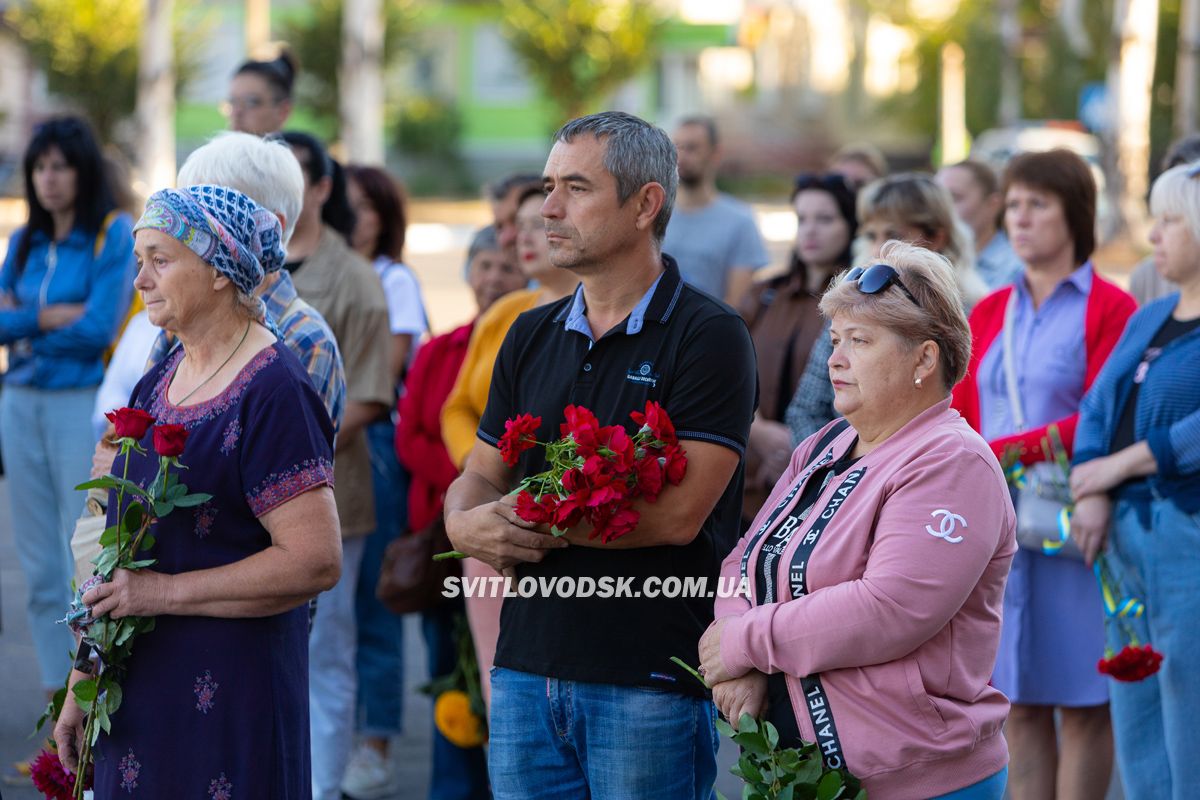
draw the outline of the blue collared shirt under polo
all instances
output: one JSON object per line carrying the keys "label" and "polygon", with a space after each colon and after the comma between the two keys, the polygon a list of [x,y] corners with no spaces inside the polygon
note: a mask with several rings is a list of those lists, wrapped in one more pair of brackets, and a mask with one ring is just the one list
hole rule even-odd
{"label": "blue collared shirt under polo", "polygon": [[[586,296],[582,289],[556,303],[527,311],[513,323],[497,356],[487,405],[478,430],[479,439],[496,446],[508,420],[526,412],[543,419],[537,438],[544,442],[559,439],[564,408],[572,403],[590,409],[603,425],[623,424],[631,435],[637,431],[629,413],[643,410],[647,401],[660,402],[672,419],[682,444],[708,442],[742,455],[756,404],[757,380],[753,346],[745,322],[728,307],[684,283],[673,258],[663,254],[664,271],[623,322],[595,339],[586,318]],[[697,643],[713,615],[711,597],[534,597],[505,598],[496,665],[559,679],[611,684],[651,686],[701,696],[703,687],[671,663],[670,657],[695,658]],[[548,552],[541,563],[520,565],[518,578],[629,579],[639,593],[646,578],[706,579],[714,589],[721,561],[740,537],[742,470],[740,462],[726,488],[690,545],[626,548],[573,546]],[[517,468],[517,479],[545,470],[544,452],[539,446],[523,453]],[[667,487],[657,502],[670,504],[677,489]]]}

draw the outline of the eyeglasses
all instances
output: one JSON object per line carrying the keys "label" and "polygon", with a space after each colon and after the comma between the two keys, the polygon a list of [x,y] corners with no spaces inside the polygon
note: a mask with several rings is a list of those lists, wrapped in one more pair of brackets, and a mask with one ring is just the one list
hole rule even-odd
{"label": "eyeglasses", "polygon": [[274,98],[268,98],[253,96],[246,96],[244,97],[233,97],[229,98],[221,104],[221,110],[222,114],[228,117],[235,110],[255,111],[266,106],[276,104],[280,101]]}
{"label": "eyeglasses", "polygon": [[856,283],[859,291],[865,294],[877,294],[883,291],[889,286],[894,285],[898,288],[919,308],[924,308],[921,304],[902,282],[896,269],[886,264],[878,263],[866,268],[854,267],[846,276],[845,281]]}

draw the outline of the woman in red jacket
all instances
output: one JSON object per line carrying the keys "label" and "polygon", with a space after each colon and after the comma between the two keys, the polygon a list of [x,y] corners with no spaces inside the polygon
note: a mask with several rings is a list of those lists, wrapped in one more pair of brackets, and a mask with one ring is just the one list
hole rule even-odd
{"label": "woman in red jacket", "polygon": [[[1095,243],[1095,184],[1087,163],[1067,150],[1021,154],[1011,161],[1004,175],[1005,225],[1014,250],[1026,265],[1022,279],[983,298],[970,314],[973,343],[967,378],[954,389],[954,405],[985,438],[998,458],[1014,447],[1026,465],[1049,460],[1041,445],[1050,424],[1056,425],[1070,454],[1082,398],[1096,377],[1136,307],[1132,297],[1094,272],[1090,259]],[[1012,762],[1009,788],[1013,800],[1032,798],[1091,798],[1104,796],[1111,778],[1112,742],[1107,685],[1095,668],[1104,651],[1103,615],[1097,583],[1087,565],[1064,556],[1021,548],[1015,556],[1005,594],[1002,634],[993,682],[1013,703],[1006,731]],[[1061,731],[1056,731],[1055,708],[1060,711]]]}
{"label": "woman in red jacket", "polygon": [[[406,391],[400,402],[400,419],[396,431],[396,451],[401,464],[411,473],[408,502],[410,530],[424,529],[440,517],[445,491],[459,474],[443,443],[440,420],[442,407],[456,381],[474,325],[476,320],[430,340],[418,351],[406,380]],[[463,750],[445,739],[434,725],[431,798],[439,800],[485,800],[490,797],[482,747]],[[506,258],[490,225],[477,233],[468,252],[467,281],[473,293],[479,313],[486,311],[497,299],[526,285],[527,279],[520,269]],[[451,672],[457,657],[453,637],[453,615],[464,613],[459,609],[446,602],[423,613],[422,623],[429,655],[431,678]]]}

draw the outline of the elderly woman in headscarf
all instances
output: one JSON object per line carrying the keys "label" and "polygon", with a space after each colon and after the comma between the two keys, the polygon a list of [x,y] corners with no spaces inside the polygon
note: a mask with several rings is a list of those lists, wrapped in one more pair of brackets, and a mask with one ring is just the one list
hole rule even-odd
{"label": "elderly woman in headscarf", "polygon": [[[302,365],[270,328],[254,289],[283,259],[278,218],[243,194],[225,187],[202,185],[154,193],[135,229],[136,282],[152,323],[171,331],[183,343],[140,380],[128,405],[151,414],[159,424],[182,424],[189,434],[181,461],[189,490],[212,495],[202,506],[179,509],[152,524],[154,568],[122,571],[82,596],[93,617],[155,616],[156,629],[139,637],[123,681],[124,702],[95,747],[95,795],[108,798],[136,788],[145,797],[211,797],[308,798],[311,792],[308,738],[306,602],[335,584],[340,574],[339,524],[331,490],[333,427]],[[82,715],[70,691],[54,735],[64,763],[73,767],[82,744]],[[132,451],[116,460],[115,471],[144,486],[155,476],[157,463],[148,431],[141,443],[147,454]],[[110,495],[109,524],[122,512]],[[76,670],[71,683],[87,676]]]}

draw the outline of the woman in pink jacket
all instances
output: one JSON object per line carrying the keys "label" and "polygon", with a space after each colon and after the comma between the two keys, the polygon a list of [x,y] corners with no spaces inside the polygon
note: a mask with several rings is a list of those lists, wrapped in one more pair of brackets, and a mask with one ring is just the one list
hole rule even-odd
{"label": "woman in pink jacket", "polygon": [[999,465],[985,441],[950,407],[950,390],[964,375],[970,353],[970,332],[949,262],[919,247],[893,242],[883,248],[879,263],[844,274],[821,300],[821,312],[831,319],[834,351],[828,363],[838,412],[845,415],[799,445],[787,470],[746,535],[722,565],[722,578],[747,578],[752,596],[717,600],[716,620],[700,642],[701,670],[723,715],[735,721],[743,712],[768,719],[780,730],[781,743],[818,742],[828,767],[846,769],[861,779],[872,800],[911,800],[940,797],[1000,800],[1006,783],[1008,754],[1002,731],[1009,707],[1006,698],[989,684],[998,646],[1004,585],[1015,548],[1015,515]]}

